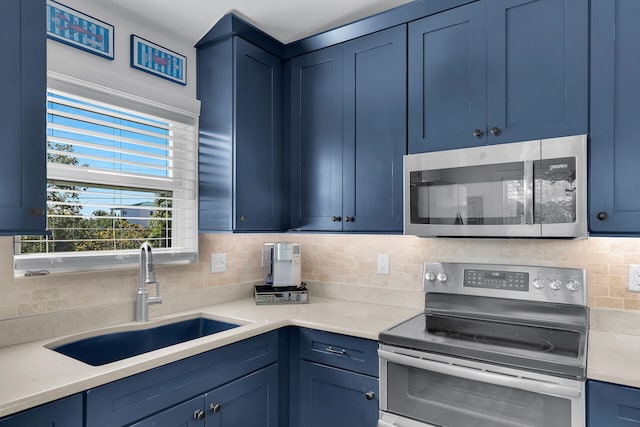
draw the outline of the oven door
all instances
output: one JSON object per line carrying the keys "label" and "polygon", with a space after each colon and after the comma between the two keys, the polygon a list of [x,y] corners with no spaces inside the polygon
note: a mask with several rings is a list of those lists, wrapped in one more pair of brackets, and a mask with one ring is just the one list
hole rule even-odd
{"label": "oven door", "polygon": [[392,348],[382,345],[379,351],[380,362],[381,414],[379,426],[410,427],[428,426],[461,427],[584,427],[584,382],[544,375],[461,359],[404,349]]}

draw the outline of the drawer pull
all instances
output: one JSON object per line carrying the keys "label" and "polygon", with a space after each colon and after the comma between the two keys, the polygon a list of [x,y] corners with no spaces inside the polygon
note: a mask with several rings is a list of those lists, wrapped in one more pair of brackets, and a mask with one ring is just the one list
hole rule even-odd
{"label": "drawer pull", "polygon": [[345,356],[347,355],[347,351],[345,349],[337,350],[335,349],[331,346],[330,346],[326,348],[327,353],[328,352],[334,354]]}

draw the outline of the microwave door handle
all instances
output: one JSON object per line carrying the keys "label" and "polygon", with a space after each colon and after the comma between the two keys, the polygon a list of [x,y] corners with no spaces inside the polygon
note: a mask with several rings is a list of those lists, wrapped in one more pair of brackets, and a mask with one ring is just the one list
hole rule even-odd
{"label": "microwave door handle", "polygon": [[506,375],[469,368],[462,366],[439,362],[407,356],[379,349],[378,354],[380,358],[400,365],[410,366],[415,368],[467,379],[480,382],[524,390],[536,393],[572,398],[579,398],[582,392],[577,388],[567,386]]}
{"label": "microwave door handle", "polygon": [[523,179],[524,193],[524,223],[528,225],[530,224],[534,224],[534,162],[529,160],[524,162],[524,175]]}

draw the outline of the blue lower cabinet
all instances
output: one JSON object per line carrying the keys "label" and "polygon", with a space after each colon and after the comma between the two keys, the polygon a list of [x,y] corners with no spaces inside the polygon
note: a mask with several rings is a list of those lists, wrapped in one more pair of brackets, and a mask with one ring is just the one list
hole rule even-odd
{"label": "blue lower cabinet", "polygon": [[587,383],[587,427],[636,427],[640,426],[640,389],[603,382],[590,380]]}
{"label": "blue lower cabinet", "polygon": [[278,427],[278,365],[274,364],[225,385],[154,415],[132,425],[131,427]]}
{"label": "blue lower cabinet", "polygon": [[175,406],[177,404],[207,392],[277,362],[278,358],[278,331],[273,331],[150,370],[86,391],[86,427],[118,427],[138,422]]}
{"label": "blue lower cabinet", "polygon": [[178,405],[132,425],[131,427],[205,427],[205,415],[203,401],[203,395],[197,397]]}
{"label": "blue lower cabinet", "polygon": [[7,417],[0,420],[0,427],[83,427],[83,404],[82,395],[78,394],[27,410]]}
{"label": "blue lower cabinet", "polygon": [[278,364],[274,364],[214,390],[205,395],[206,427],[278,427]]}
{"label": "blue lower cabinet", "polygon": [[377,426],[379,404],[378,399],[378,379],[374,377],[302,360],[300,364],[299,395],[300,402],[299,411],[300,421],[297,427],[373,427]]}

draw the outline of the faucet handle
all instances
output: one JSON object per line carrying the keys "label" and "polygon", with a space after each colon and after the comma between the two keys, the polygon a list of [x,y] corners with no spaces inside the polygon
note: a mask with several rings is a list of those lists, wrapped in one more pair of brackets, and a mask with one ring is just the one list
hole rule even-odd
{"label": "faucet handle", "polygon": [[156,287],[156,296],[152,297],[148,297],[148,304],[161,304],[162,302],[162,298],[160,295],[160,282],[156,280],[154,280],[150,283],[155,283]]}

